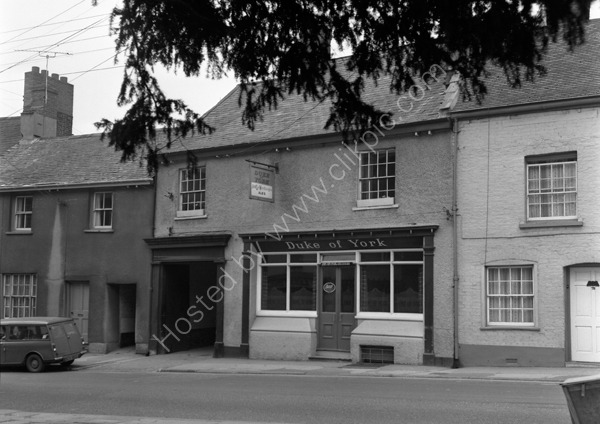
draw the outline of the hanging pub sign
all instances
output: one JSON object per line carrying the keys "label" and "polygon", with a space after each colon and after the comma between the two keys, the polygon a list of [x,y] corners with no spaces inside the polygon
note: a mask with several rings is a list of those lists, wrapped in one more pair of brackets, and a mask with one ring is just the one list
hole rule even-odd
{"label": "hanging pub sign", "polygon": [[254,165],[250,165],[250,198],[265,201],[273,202],[274,171],[273,170]]}

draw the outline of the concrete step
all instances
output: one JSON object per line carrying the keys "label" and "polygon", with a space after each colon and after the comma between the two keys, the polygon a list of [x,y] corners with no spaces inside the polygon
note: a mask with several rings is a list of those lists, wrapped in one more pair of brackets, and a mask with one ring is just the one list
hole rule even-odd
{"label": "concrete step", "polygon": [[351,356],[350,352],[344,351],[322,350],[317,350],[315,355],[309,357],[309,360],[330,361],[344,361],[351,362]]}

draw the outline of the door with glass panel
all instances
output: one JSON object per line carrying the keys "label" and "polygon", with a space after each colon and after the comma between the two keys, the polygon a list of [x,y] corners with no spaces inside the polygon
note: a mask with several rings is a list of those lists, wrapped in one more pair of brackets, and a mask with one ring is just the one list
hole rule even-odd
{"label": "door with glass panel", "polygon": [[332,266],[322,266],[319,288],[320,293],[318,337],[318,348],[322,350],[330,350],[349,351],[351,331],[356,327],[355,318],[355,264],[350,265]]}

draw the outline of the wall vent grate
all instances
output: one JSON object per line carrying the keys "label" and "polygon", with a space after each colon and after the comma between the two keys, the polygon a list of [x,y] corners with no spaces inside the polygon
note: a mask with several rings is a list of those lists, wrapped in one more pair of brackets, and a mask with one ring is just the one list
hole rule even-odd
{"label": "wall vent grate", "polygon": [[360,345],[360,361],[363,363],[394,364],[394,348],[390,346],[370,346]]}

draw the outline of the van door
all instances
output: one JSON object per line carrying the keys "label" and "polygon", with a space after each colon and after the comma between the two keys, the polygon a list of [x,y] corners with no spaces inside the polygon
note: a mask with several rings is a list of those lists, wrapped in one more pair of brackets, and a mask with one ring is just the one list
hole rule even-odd
{"label": "van door", "polygon": [[64,323],[55,324],[49,325],[49,330],[51,337],[52,342],[56,349],[56,355],[61,357],[67,355],[72,352],[69,344],[69,340],[66,333],[64,329],[63,330]]}
{"label": "van door", "polygon": [[67,322],[63,323],[63,329],[64,329],[69,347],[69,354],[75,353],[79,353],[82,348],[82,337],[76,326],[74,322]]}

